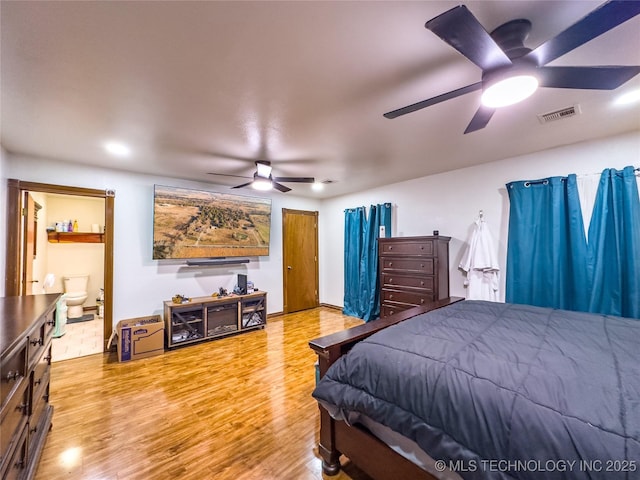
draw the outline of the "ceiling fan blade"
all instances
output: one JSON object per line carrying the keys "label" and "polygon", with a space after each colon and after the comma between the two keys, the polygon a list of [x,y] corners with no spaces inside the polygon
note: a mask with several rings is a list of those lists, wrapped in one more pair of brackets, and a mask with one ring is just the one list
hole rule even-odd
{"label": "ceiling fan blade", "polygon": [[443,40],[461,53],[484,71],[512,65],[511,61],[469,10],[464,5],[460,5],[428,21],[424,26],[433,32]]}
{"label": "ceiling fan blade", "polygon": [[576,23],[530,52],[527,56],[535,58],[540,66],[544,65],[563,55],[632,18],[640,13],[640,2],[623,0],[621,1],[611,1],[594,10]]}
{"label": "ceiling fan blade", "polygon": [[453,91],[430,98],[405,107],[400,108],[384,114],[384,117],[392,119],[436,104],[474,91],[482,89],[482,82],[478,82],[473,84],[472,84]]}
{"label": "ceiling fan blade", "polygon": [[465,130],[464,134],[470,133],[484,128],[488,123],[491,118],[495,112],[495,109],[483,106],[480,106],[469,124]]}
{"label": "ceiling fan blade", "polygon": [[273,180],[278,182],[291,183],[314,183],[315,179],[312,177],[273,177]]}
{"label": "ceiling fan blade", "polygon": [[274,181],[272,183],[273,187],[281,192],[285,193],[291,190],[291,189]]}
{"label": "ceiling fan blade", "polygon": [[228,174],[217,173],[211,172],[206,173],[210,175],[220,176],[224,176],[240,178],[251,178],[253,177],[236,175]]}
{"label": "ceiling fan blade", "polygon": [[241,188],[251,185],[253,182],[253,181],[232,187],[230,187],[234,189]]}
{"label": "ceiling fan blade", "polygon": [[542,67],[538,69],[538,74],[540,86],[546,87],[579,89],[614,90],[629,80],[640,72],[640,66],[594,66],[590,67]]}

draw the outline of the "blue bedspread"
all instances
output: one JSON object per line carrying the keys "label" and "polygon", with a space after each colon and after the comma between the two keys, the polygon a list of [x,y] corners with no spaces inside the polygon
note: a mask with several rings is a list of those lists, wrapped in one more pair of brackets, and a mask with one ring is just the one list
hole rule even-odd
{"label": "blue bedspread", "polygon": [[577,478],[640,479],[640,321],[629,319],[520,305],[473,301],[465,301],[424,314],[383,330],[361,342],[331,367],[313,392],[313,396],[324,404],[337,406],[339,410],[360,412],[411,439],[433,458],[443,460],[466,479],[494,478],[543,479]]}

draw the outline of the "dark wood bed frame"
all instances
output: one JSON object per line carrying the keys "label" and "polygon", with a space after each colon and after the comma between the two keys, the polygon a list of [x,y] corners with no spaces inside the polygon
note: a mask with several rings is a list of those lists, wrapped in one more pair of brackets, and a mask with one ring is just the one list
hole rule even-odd
{"label": "dark wood bed frame", "polygon": [[[397,453],[375,437],[365,429],[357,426],[349,426],[345,422],[334,420],[323,407],[319,405],[320,411],[320,431],[319,452],[322,458],[322,467],[325,474],[332,476],[340,471],[340,456],[345,455],[355,465],[370,476],[377,480],[396,480],[400,478],[416,480],[437,480],[433,476]],[[329,367],[341,356],[345,354],[358,342],[383,329],[423,313],[443,307],[465,299],[458,297],[450,297],[407,310],[399,312],[393,315],[310,341],[309,345],[318,355],[320,377],[324,376]]]}

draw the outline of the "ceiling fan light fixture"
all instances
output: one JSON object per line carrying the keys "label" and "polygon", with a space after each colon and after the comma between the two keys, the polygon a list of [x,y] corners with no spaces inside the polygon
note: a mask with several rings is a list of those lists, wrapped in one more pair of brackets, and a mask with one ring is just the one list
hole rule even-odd
{"label": "ceiling fan light fixture", "polygon": [[491,83],[485,88],[481,98],[482,104],[487,107],[496,108],[512,105],[524,100],[533,94],[537,89],[539,84],[538,80],[535,76],[528,74],[520,74],[500,79]]}
{"label": "ceiling fan light fixture", "polygon": [[273,187],[272,181],[268,178],[264,178],[257,175],[254,178],[254,180],[251,184],[252,188],[262,191],[268,191],[272,189]]}
{"label": "ceiling fan light fixture", "polygon": [[262,178],[269,179],[271,175],[272,169],[272,168],[269,164],[258,161],[257,163],[256,161],[257,172],[257,176]]}

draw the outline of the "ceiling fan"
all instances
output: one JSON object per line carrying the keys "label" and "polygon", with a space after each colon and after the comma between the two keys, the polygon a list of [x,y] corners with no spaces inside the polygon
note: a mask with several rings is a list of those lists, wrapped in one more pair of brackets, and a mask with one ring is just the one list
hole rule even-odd
{"label": "ceiling fan", "polygon": [[[265,191],[274,188],[279,191],[285,193],[292,189],[278,182],[289,183],[315,183],[314,177],[272,177],[272,171],[271,162],[260,160],[255,162],[256,169],[252,180],[246,183],[232,187],[233,188],[241,188],[250,186],[256,189]],[[243,176],[217,173],[208,173],[212,175],[227,176],[243,178],[252,178]]]}
{"label": "ceiling fan", "polygon": [[605,3],[559,34],[532,50],[523,45],[531,29],[531,21],[524,19],[512,20],[498,27],[489,34],[469,10],[462,4],[428,21],[425,26],[483,70],[481,81],[384,114],[386,118],[392,119],[477,90],[483,90],[481,105],[464,132],[465,134],[484,128],[498,108],[519,102],[534,93],[538,86],[555,88],[613,90],[640,73],[640,66],[593,66],[549,67],[545,65],[626,21],[640,13],[640,1],[621,0]]}

